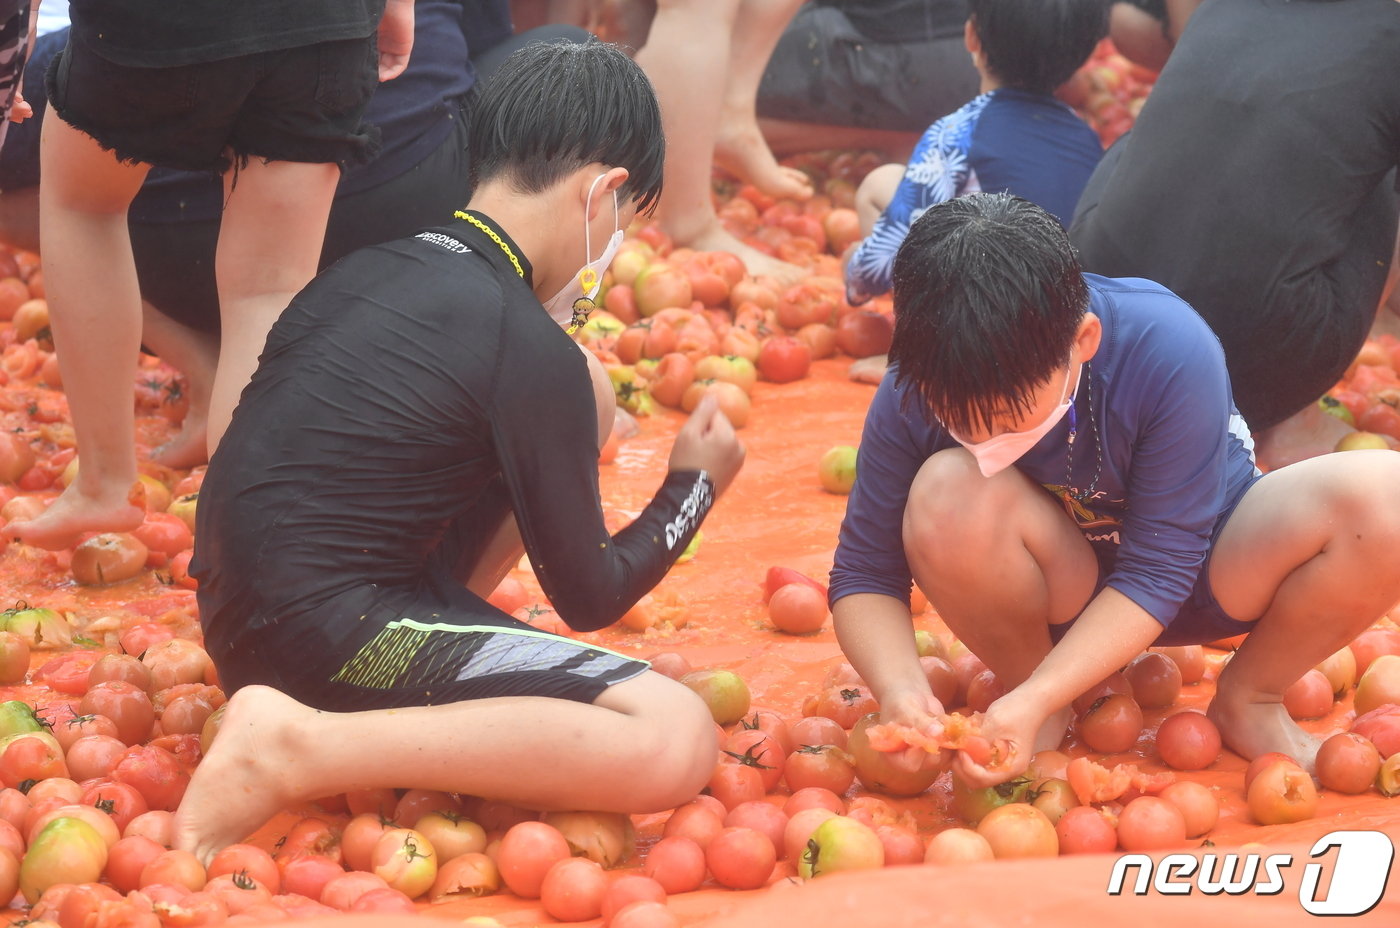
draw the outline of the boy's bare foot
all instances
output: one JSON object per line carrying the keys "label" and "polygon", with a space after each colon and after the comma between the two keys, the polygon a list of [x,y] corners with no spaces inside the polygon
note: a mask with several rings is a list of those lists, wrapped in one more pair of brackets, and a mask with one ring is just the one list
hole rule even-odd
{"label": "boy's bare foot", "polygon": [[296,766],[295,745],[286,736],[295,719],[309,710],[276,690],[263,686],[248,686],[237,691],[230,701],[213,747],[196,769],[174,819],[174,847],[194,853],[205,865],[224,847],[239,842],[299,798],[288,787],[288,773]]}
{"label": "boy's bare foot", "polygon": [[776,198],[809,199],[814,193],[810,178],[803,172],[779,164],[763,137],[753,116],[724,114],[716,137],[714,157],[717,164],[727,171],[752,184],[763,193]]}
{"label": "boy's bare foot", "polygon": [[1324,411],[1314,403],[1283,422],[1256,435],[1256,458],[1261,468],[1270,471],[1333,451],[1338,441],[1354,429],[1339,418]]}
{"label": "boy's bare foot", "polygon": [[196,417],[192,410],[186,416],[179,433],[152,451],[151,460],[161,465],[175,469],[185,469],[208,463],[209,457],[207,443],[207,418],[200,416]]}
{"label": "boy's bare foot", "polygon": [[750,274],[754,276],[769,275],[780,287],[787,287],[799,282],[809,274],[806,270],[765,254],[744,243],[727,231],[716,221],[708,229],[683,243],[696,250],[707,251],[726,251],[734,254],[742,260]]}
{"label": "boy's bare foot", "polygon": [[74,546],[83,534],[91,532],[127,532],[139,527],[144,519],[144,511],[130,502],[125,490],[114,496],[91,497],[84,494],[75,481],[43,512],[31,520],[11,522],[3,527],[5,537],[48,550],[62,550]]}
{"label": "boy's bare foot", "polygon": [[1266,700],[1251,694],[1234,692],[1227,685],[1219,688],[1206,713],[1218,728],[1225,745],[1249,761],[1269,752],[1279,752],[1294,758],[1306,771],[1313,772],[1320,740],[1305,732],[1291,719],[1280,700]]}

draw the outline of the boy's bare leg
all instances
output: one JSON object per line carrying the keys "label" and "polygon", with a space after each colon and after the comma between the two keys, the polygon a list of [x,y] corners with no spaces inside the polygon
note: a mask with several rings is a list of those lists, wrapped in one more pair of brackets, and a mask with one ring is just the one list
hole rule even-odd
{"label": "boy's bare leg", "polygon": [[716,753],[715,727],[704,704],[690,690],[656,673],[650,672],[608,688],[592,705],[542,697],[489,698],[429,707],[343,713],[319,712],[265,686],[245,687],[234,694],[217,740],[196,771],[175,818],[176,845],[207,862],[219,849],[246,837],[283,808],[311,798],[365,788],[420,788],[465,793],[541,810],[592,810],[631,813],[660,811],[690,800],[702,789],[713,769]]}
{"label": "boy's bare leg", "polygon": [[338,165],[279,161],[267,162],[254,158],[237,174],[236,187],[232,170],[225,178],[226,203],[216,255],[216,267],[222,327],[218,367],[211,394],[208,423],[208,451],[211,456],[227,428],[240,395],[253,374],[270,328],[294,296],[315,276],[327,219],[339,176]]}
{"label": "boy's bare leg", "polygon": [[40,194],[45,283],[54,337],[60,353],[65,387],[82,463],[78,477],[48,509],[30,522],[13,522],[4,529],[8,535],[45,548],[59,549],[71,546],[84,531],[130,531],[142,522],[143,511],[130,503],[127,496],[136,477],[132,383],[141,338],[140,296],[127,226],[127,207],[141,186],[148,167],[123,164],[90,137],[52,114],[42,127],[41,162],[44,179]]}
{"label": "boy's bare leg", "polygon": [[[1094,594],[1099,567],[1090,545],[1059,504],[1014,467],[984,479],[970,453],[955,448],[932,455],[912,483],[904,520],[904,546],[914,578],[952,632],[995,673],[1008,690],[1025,681],[1051,650],[1049,626],[1066,622],[1078,615]],[[1036,751],[1057,748],[1071,719],[1068,706],[1048,719],[1037,738]]]}
{"label": "boy's bare leg", "polygon": [[906,165],[901,163],[889,163],[873,170],[866,176],[857,189],[855,200],[855,208],[858,215],[862,235],[869,236],[876,222],[890,203],[905,173]]}
{"label": "boy's bare leg", "polygon": [[1269,475],[1249,490],[1220,536],[1209,561],[1210,580],[1216,599],[1227,614],[1245,621],[1257,619],[1254,628],[1221,673],[1209,712],[1228,746],[1248,759],[1273,750],[1287,754],[1311,769],[1320,742],[1294,723],[1282,706],[1283,691],[1316,664],[1352,640],[1400,600],[1400,573],[1394,569],[1396,551],[1400,550],[1400,456],[1391,451],[1353,451],[1311,459]]}
{"label": "boy's bare leg", "polygon": [[665,168],[666,188],[655,213],[664,231],[678,244],[701,250],[723,250],[738,255],[753,275],[768,274],[784,284],[798,281],[805,271],[745,245],[722,227],[713,207],[711,176],[722,98],[726,84],[732,36],[739,0],[660,0],[646,46],[635,56],[654,86],[660,104],[667,145]]}
{"label": "boy's bare leg", "polygon": [[716,163],[770,196],[806,199],[814,193],[810,180],[804,172],[780,166],[759,130],[756,111],[758,87],[776,44],[803,0],[741,0],[731,47],[729,73],[724,95],[715,150]]}
{"label": "boy's bare leg", "polygon": [[187,468],[208,462],[207,431],[210,398],[219,354],[218,336],[189,327],[158,310],[148,302],[143,302],[143,343],[163,360],[181,372],[185,380],[188,408],[179,433],[152,452],[152,459],[162,465],[174,468]]}

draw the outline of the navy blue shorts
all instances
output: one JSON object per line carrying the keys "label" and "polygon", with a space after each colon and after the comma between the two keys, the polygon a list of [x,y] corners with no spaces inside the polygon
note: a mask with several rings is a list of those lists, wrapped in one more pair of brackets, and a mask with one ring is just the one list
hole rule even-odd
{"label": "navy blue shorts", "polygon": [[[1215,598],[1209,582],[1209,553],[1189,596],[1177,614],[1154,642],[1153,646],[1175,646],[1206,643],[1250,632],[1255,622],[1235,619],[1226,613]],[[1105,547],[1093,546],[1101,567],[1094,595],[1105,587],[1114,565],[1116,550],[1109,550]],[[1223,529],[1239,504],[1238,499],[1235,504],[1220,515],[1212,531],[1210,545],[1212,551]],[[1051,643],[1058,643],[1078,618],[1050,627]],[[1262,475],[1256,474],[1240,496],[1241,501]]]}

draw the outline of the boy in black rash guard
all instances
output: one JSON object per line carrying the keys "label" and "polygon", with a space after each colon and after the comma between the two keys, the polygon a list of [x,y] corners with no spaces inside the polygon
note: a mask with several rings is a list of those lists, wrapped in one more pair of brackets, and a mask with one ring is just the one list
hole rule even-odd
{"label": "boy in black rash guard", "polygon": [[468,793],[528,806],[636,812],[670,807],[697,794],[711,771],[716,747],[709,713],[689,690],[623,655],[538,631],[496,610],[483,599],[525,550],[553,606],[572,628],[591,631],[613,622],[664,576],[743,462],[743,447],[713,403],[698,409],[675,440],[667,480],[636,521],[611,538],[603,524],[596,470],[598,445],[611,426],[612,393],[599,367],[562,331],[578,296],[593,290],[628,221],[659,194],[664,145],[655,98],[640,69],[611,45],[534,45],[512,56],[482,94],[470,137],[477,192],[454,224],[350,254],[313,281],[279,319],[203,485],[195,565],[206,644],[233,699],[217,743],[196,774],[177,818],[178,844],[204,858],[251,832],[277,810],[298,800],[364,787],[418,787]]}

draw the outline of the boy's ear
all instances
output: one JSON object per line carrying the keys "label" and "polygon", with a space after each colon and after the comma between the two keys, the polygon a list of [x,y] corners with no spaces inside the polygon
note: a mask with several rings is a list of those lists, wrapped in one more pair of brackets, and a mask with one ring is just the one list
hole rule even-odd
{"label": "boy's ear", "polygon": [[965,23],[964,38],[966,50],[976,59],[982,50],[982,44],[976,30],[974,19],[969,16]]}
{"label": "boy's ear", "polygon": [[1076,333],[1074,342],[1075,352],[1079,361],[1084,362],[1090,361],[1095,355],[1102,339],[1102,323],[1098,316],[1091,312],[1086,312]]}
{"label": "boy's ear", "polygon": [[603,172],[601,181],[596,170],[583,170],[579,171],[580,195],[585,207],[587,219],[591,221],[595,219],[605,204],[611,206],[613,192],[617,191],[630,178],[630,173],[625,167],[613,167]]}

